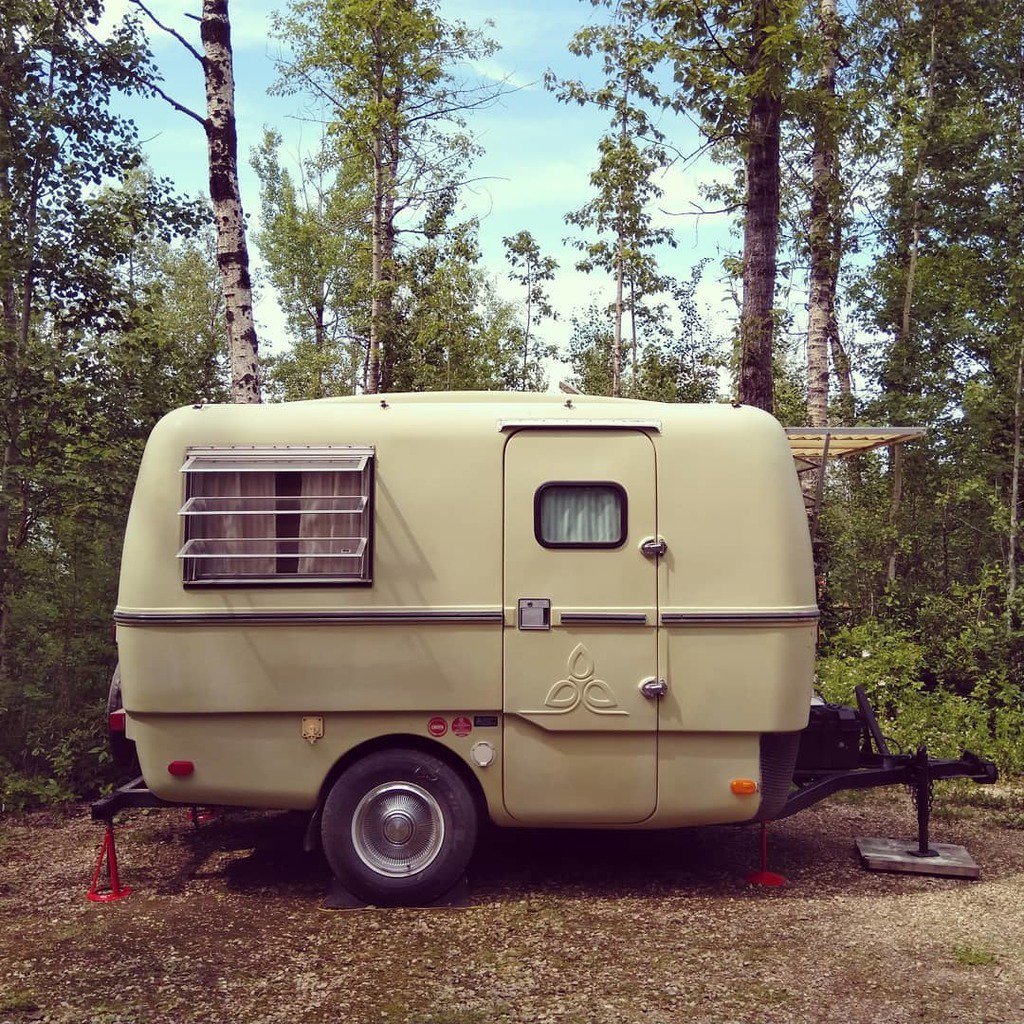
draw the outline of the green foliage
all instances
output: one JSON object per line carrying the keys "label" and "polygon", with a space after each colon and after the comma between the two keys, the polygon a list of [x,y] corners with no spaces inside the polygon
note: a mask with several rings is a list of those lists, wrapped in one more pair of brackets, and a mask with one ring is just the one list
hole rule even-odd
{"label": "green foliage", "polygon": [[325,139],[319,151],[299,162],[298,181],[280,161],[281,135],[267,130],[251,161],[261,183],[262,226],[254,238],[269,268],[269,277],[280,299],[292,345],[289,352],[267,360],[267,379],[272,393],[286,401],[353,393],[361,373],[368,322],[364,301],[369,289],[368,242],[367,232],[370,200],[364,159],[347,158],[331,140]]}
{"label": "green foliage", "polygon": [[[406,256],[396,310],[394,388],[398,390],[504,390],[516,387],[521,381],[522,334],[513,305],[501,300],[480,268],[480,254],[475,220],[451,226],[441,219],[436,234]],[[544,387],[541,366],[535,361],[529,365],[529,383],[534,387]]]}
{"label": "green foliage", "polygon": [[[369,269],[360,285],[366,306],[347,332],[360,340],[365,332],[367,355],[362,384],[369,391],[401,389],[400,379],[409,376],[402,364],[415,342],[399,335],[403,287],[416,287],[404,279],[408,266],[402,248],[403,236],[437,237],[439,225],[450,220],[465,170],[478,149],[465,129],[467,112],[495,102],[505,86],[481,80],[473,85],[458,77],[458,69],[492,55],[497,45],[483,33],[440,16],[435,0],[292,0],[285,15],[274,17],[274,32],[292,52],[281,60],[280,92],[310,91],[327,109],[328,132],[340,165],[356,184],[353,197],[367,196],[368,223],[365,243]],[[265,195],[272,175],[263,174]]]}
{"label": "green foliage", "polygon": [[557,319],[557,315],[550,303],[547,291],[548,282],[552,281],[558,266],[557,261],[542,254],[538,244],[530,232],[524,230],[503,239],[506,257],[510,267],[509,277],[523,286],[525,311],[522,332],[522,372],[518,387],[524,391],[536,389],[543,361],[555,355],[555,347],[545,344],[533,334],[534,323],[545,318]]}
{"label": "green foliage", "polygon": [[[1004,666],[993,666],[988,673],[977,671],[977,662],[997,635],[998,622],[974,626],[962,621],[959,634],[951,630],[911,632],[874,619],[853,626],[841,627],[829,636],[817,665],[820,694],[832,703],[855,704],[854,686],[861,685],[875,709],[884,733],[906,751],[925,744],[933,756],[957,757],[965,748],[996,761],[1005,772],[1024,772],[1024,707],[1019,686],[1011,682]],[[962,671],[965,654],[973,663],[971,672],[961,675],[961,685],[972,687],[966,692],[957,692],[952,685],[958,668]]]}
{"label": "green foliage", "polygon": [[659,85],[657,70],[665,55],[665,43],[657,37],[651,20],[653,7],[649,0],[593,0],[594,6],[612,8],[609,24],[587,26],[576,33],[569,45],[570,53],[589,58],[600,57],[603,80],[593,88],[578,80],[562,80],[548,70],[544,83],[563,103],[595,106],[608,115],[608,129],[597,142],[598,160],[589,180],[595,194],[583,206],[565,215],[566,222],[581,229],[583,236],[569,240],[583,254],[576,267],[583,272],[604,271],[612,279],[614,291],[611,380],[605,394],[626,394],[615,371],[624,362],[623,319],[628,310],[634,342],[630,345],[634,380],[631,394],[636,394],[640,370],[637,334],[651,327],[664,329],[665,306],[647,300],[671,290],[674,283],[659,271],[656,252],[660,246],[676,246],[672,230],[655,220],[655,207],[663,192],[658,179],[674,161],[655,116],[668,102]]}
{"label": "green foliage", "polygon": [[[718,400],[718,371],[724,364],[697,311],[694,293],[704,266],[702,262],[694,269],[690,281],[671,285],[671,302],[662,303],[650,317],[643,314],[642,307],[637,307],[637,334],[635,358],[630,360],[623,390],[628,397],[670,402],[709,402]],[[611,393],[611,358],[614,330],[614,310],[594,303],[573,315],[568,357],[571,370],[570,383],[584,393],[598,395]]]}

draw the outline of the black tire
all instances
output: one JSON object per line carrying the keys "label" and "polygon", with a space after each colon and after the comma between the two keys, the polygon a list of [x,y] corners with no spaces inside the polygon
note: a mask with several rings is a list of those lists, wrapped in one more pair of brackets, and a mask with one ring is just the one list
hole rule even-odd
{"label": "black tire", "polygon": [[[135,743],[126,737],[124,732],[110,730],[108,734],[111,753],[114,764],[122,768],[137,766],[137,755]],[[116,665],[108,692],[107,713],[108,723],[111,714],[123,708],[119,665]]]}
{"label": "black tire", "polygon": [[325,855],[336,878],[348,891],[368,903],[384,906],[414,906],[432,903],[451,889],[462,876],[473,852],[477,833],[477,809],[472,794],[458,773],[437,757],[416,749],[399,748],[375,751],[354,764],[341,775],[330,790],[323,809],[321,831]]}

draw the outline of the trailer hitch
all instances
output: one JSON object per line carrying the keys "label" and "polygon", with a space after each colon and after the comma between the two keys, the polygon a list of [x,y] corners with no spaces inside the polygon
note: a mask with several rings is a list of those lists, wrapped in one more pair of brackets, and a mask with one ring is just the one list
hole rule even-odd
{"label": "trailer hitch", "polygon": [[930,819],[934,781],[943,779],[967,778],[979,784],[991,784],[997,781],[998,773],[995,764],[965,750],[958,759],[939,759],[930,757],[925,746],[920,746],[914,754],[893,754],[863,688],[857,686],[855,690],[858,711],[871,742],[861,751],[858,766],[841,770],[797,769],[794,773],[795,791],[791,793],[775,819],[791,816],[842,790],[863,789],[902,784],[909,788],[915,804],[918,836],[917,849],[906,852],[922,858],[937,857],[937,853],[930,845]]}

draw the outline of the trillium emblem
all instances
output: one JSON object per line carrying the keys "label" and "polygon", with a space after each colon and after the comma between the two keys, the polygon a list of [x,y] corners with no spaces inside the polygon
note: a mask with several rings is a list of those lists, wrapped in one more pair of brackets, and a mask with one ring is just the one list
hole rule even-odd
{"label": "trillium emblem", "polygon": [[595,677],[595,666],[593,658],[583,644],[578,644],[570,654],[567,662],[568,678],[560,679],[551,686],[544,701],[545,708],[524,713],[533,714],[564,714],[572,712],[582,703],[592,713],[603,715],[628,715],[626,711],[619,709],[617,701],[607,683]]}

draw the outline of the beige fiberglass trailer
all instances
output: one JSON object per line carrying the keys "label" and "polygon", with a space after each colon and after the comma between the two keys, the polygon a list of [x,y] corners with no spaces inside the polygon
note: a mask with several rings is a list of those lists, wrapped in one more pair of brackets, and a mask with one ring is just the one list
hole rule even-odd
{"label": "beige fiberglass trailer", "polygon": [[808,527],[790,442],[774,418],[755,409],[725,405],[688,406],[574,396],[464,393],[372,396],[265,406],[197,406],[174,411],[156,426],[145,450],[127,526],[116,620],[123,708],[112,719],[135,745],[142,775],[133,800],[309,809],[336,878],[360,900],[418,904],[440,897],[463,875],[482,816],[505,826],[656,828],[770,819],[787,812],[801,732],[809,722],[818,613]]}

